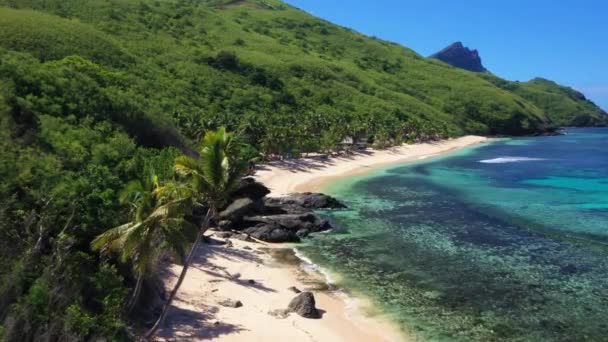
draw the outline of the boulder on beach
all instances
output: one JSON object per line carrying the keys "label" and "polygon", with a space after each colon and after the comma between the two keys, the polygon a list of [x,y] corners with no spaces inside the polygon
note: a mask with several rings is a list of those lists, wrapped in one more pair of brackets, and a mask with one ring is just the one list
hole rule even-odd
{"label": "boulder on beach", "polygon": [[270,190],[266,186],[261,183],[250,177],[242,179],[239,187],[232,195],[233,198],[248,198],[254,200],[258,200],[263,198],[267,195],[270,194]]}
{"label": "boulder on beach", "polygon": [[295,297],[288,305],[288,309],[290,312],[294,312],[303,317],[308,318],[315,318],[313,319],[321,318],[321,315],[319,311],[316,307],[316,304],[314,296],[311,292],[302,292]]}
{"label": "boulder on beach", "polygon": [[237,300],[228,299],[225,299],[218,301],[218,304],[224,307],[237,308],[242,307],[243,305],[241,301]]}
{"label": "boulder on beach", "polygon": [[233,195],[233,201],[218,214],[217,227],[220,231],[241,231],[257,239],[267,242],[279,243],[286,242],[298,242],[312,233],[328,230],[332,228],[328,221],[324,220],[312,211],[316,209],[336,209],[345,208],[346,206],[333,197],[319,193],[309,193],[293,194],[283,197],[273,198],[265,197],[269,192],[265,186],[251,178],[246,178],[241,182],[241,186]]}
{"label": "boulder on beach", "polygon": [[298,287],[292,286],[287,289],[297,294],[301,293],[302,291],[297,288]]}
{"label": "boulder on beach", "polygon": [[243,217],[247,215],[251,215],[262,210],[263,206],[263,202],[259,200],[253,200],[249,198],[239,198],[232,202],[229,206],[219,213],[219,217],[220,221],[229,221],[233,223],[241,221]]}
{"label": "boulder on beach", "polygon": [[300,238],[296,234],[295,232],[287,229],[281,226],[275,222],[271,222],[266,224],[263,223],[254,227],[248,228],[244,232],[259,240],[267,242],[277,243],[288,242],[300,242]]}
{"label": "boulder on beach", "polygon": [[346,208],[346,205],[331,196],[320,193],[313,193],[307,192],[305,193],[296,193],[281,197],[269,197],[265,199],[265,204],[268,206],[278,205],[289,206],[296,206],[307,209],[341,209]]}

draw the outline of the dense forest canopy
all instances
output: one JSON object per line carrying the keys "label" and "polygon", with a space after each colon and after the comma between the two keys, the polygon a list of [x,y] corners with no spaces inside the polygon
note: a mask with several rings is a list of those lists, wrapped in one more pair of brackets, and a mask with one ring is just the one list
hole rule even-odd
{"label": "dense forest canopy", "polygon": [[11,341],[81,339],[103,336],[112,339],[126,339],[124,304],[134,281],[131,272],[111,258],[100,258],[89,246],[94,236],[129,219],[129,209],[119,203],[120,190],[150,168],[162,179],[173,178],[173,161],[181,152],[191,152],[206,132],[225,125],[268,156],[334,149],[346,137],[380,145],[448,137],[466,134],[535,134],[563,125],[605,125],[605,113],[579,93],[541,78],[520,84],[489,75],[477,75],[421,56],[407,48],[328,23],[278,1],[122,0],[0,0],[0,178],[0,320],[0,335]]}

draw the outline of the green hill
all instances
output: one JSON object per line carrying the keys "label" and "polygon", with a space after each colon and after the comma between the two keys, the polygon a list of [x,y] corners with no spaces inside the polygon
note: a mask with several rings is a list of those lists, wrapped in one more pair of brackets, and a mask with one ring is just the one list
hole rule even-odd
{"label": "green hill", "polygon": [[6,341],[127,339],[123,307],[133,280],[129,270],[91,252],[89,244],[93,236],[126,221],[130,209],[118,204],[120,189],[151,167],[164,179],[172,178],[172,163],[179,149],[188,151],[205,131],[222,125],[241,134],[265,154],[283,154],[334,149],[345,137],[353,137],[380,145],[461,135],[466,133],[519,135],[546,132],[560,125],[605,124],[604,113],[578,93],[547,81],[509,82],[490,75],[473,74],[424,57],[407,48],[328,23],[278,1],[124,0],[0,0],[0,179],[0,322],[0,334]]}
{"label": "green hill", "polygon": [[560,126],[595,126],[606,125],[608,122],[608,114],[583,95],[583,94],[573,89],[542,78],[537,78],[527,82],[509,82],[490,75],[484,75],[483,77],[501,88],[514,93],[533,103],[538,107],[542,109],[551,120],[553,125]]}
{"label": "green hill", "polygon": [[253,142],[268,152],[317,149],[322,134],[335,143],[350,134],[372,139],[377,136],[401,140],[469,133],[498,134],[529,134],[553,128],[552,116],[532,97],[525,97],[478,75],[446,66],[442,63],[427,59],[406,48],[330,24],[277,1],[148,1],[19,1],[1,0],[0,4],[20,9],[25,12],[3,9],[0,13],[0,25],[4,28],[0,43],[4,48],[32,54],[43,63],[72,55],[78,55],[95,63],[103,70],[125,74],[121,91],[140,98],[141,112],[174,123],[187,138],[193,139],[206,129],[222,124],[246,132]]}

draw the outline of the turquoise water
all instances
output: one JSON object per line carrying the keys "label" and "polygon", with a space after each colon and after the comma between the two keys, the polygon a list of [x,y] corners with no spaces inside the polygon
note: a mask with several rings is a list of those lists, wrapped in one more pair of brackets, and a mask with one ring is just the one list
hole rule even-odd
{"label": "turquoise water", "polygon": [[571,129],[563,136],[514,139],[495,142],[434,160],[376,171],[368,176],[350,178],[332,185],[325,190],[349,204],[349,210],[324,213],[338,228],[330,234],[316,235],[301,250],[314,261],[342,275],[344,286],[366,294],[386,313],[406,330],[428,340],[497,341],[608,341],[608,129]]}

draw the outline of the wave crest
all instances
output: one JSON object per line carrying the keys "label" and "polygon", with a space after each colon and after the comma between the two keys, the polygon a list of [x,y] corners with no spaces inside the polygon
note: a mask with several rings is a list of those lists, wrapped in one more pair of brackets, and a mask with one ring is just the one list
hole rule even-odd
{"label": "wave crest", "polygon": [[541,161],[546,159],[541,158],[519,157],[512,157],[506,156],[508,157],[501,157],[490,159],[483,160],[479,161],[480,163],[493,164],[512,163],[516,162],[537,161]]}

